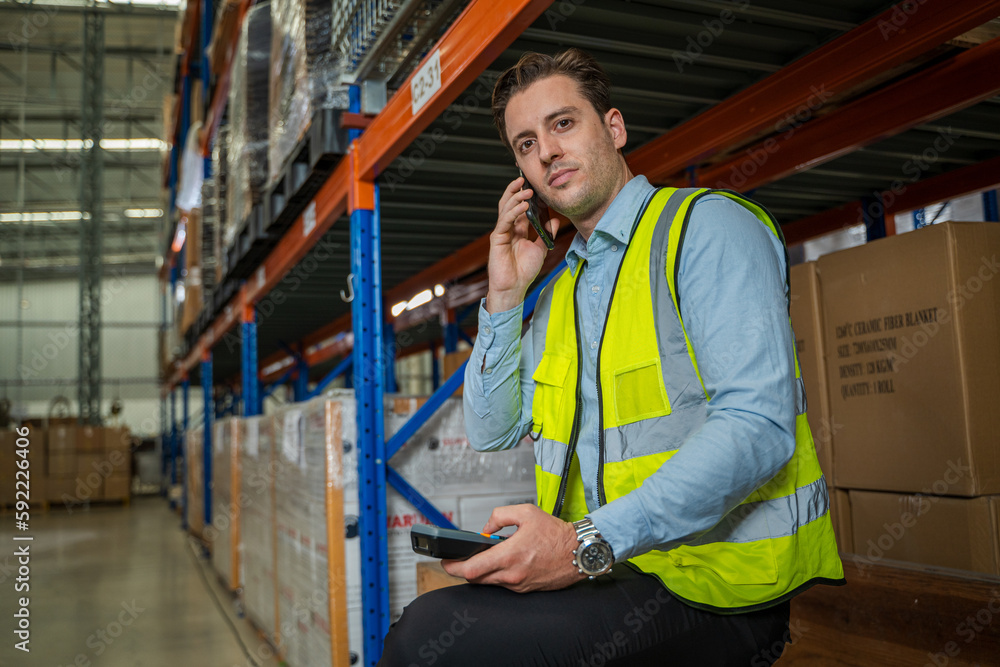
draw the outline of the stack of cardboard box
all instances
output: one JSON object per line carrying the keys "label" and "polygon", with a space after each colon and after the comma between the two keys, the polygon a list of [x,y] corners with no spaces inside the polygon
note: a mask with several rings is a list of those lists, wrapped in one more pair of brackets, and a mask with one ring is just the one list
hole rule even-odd
{"label": "stack of cardboard box", "polygon": [[131,440],[127,429],[89,426],[78,426],[68,421],[64,423],[51,424],[47,430],[39,429],[34,430],[45,445],[47,464],[46,497],[50,503],[63,503],[68,506],[94,500],[128,500],[130,496],[131,480]]}
{"label": "stack of cardboard box", "polygon": [[70,422],[64,423],[50,423],[48,430],[39,429],[35,432],[44,438],[48,466],[47,499],[51,502],[60,502],[65,498],[76,498],[77,494],[78,457],[77,444],[78,427]]}
{"label": "stack of cardboard box", "polygon": [[[1000,224],[949,222],[824,256],[812,268],[796,268],[797,272],[814,271],[821,289],[822,323],[813,344],[825,346],[826,384],[808,393],[811,414],[815,397],[828,400],[835,512],[850,516],[851,549],[869,562],[891,559],[1000,575],[1000,495],[1000,411],[997,407],[1000,394]],[[801,321],[792,316],[799,337]]]}
{"label": "stack of cardboard box", "polygon": [[[19,492],[25,492],[24,485],[19,486],[17,482],[26,481],[28,502],[33,504],[46,502],[46,467],[44,439],[39,440],[34,430],[29,428],[28,435],[23,437],[13,430],[0,429],[0,505],[10,507],[15,505],[18,500],[24,500],[25,494],[18,495]],[[27,475],[18,475],[17,472],[26,470],[18,463],[23,460],[27,461]],[[27,440],[27,447],[18,447],[18,440]],[[19,450],[24,450],[26,454],[20,455]]]}

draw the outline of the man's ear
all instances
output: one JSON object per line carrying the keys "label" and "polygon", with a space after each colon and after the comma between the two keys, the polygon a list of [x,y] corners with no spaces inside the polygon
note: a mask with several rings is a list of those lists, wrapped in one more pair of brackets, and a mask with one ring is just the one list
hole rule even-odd
{"label": "man's ear", "polygon": [[622,149],[627,142],[627,132],[621,112],[616,108],[612,108],[605,114],[604,119],[605,125],[611,134],[614,144],[617,149]]}

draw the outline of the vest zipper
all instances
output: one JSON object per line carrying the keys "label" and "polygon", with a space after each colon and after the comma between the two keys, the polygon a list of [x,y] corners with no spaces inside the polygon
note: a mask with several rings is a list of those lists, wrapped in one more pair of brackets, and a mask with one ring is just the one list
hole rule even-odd
{"label": "vest zipper", "polygon": [[583,267],[579,267],[578,273],[574,282],[573,291],[574,328],[576,333],[577,351],[576,406],[569,444],[555,504],[552,515],[559,518],[564,500],[572,458],[575,451],[579,434],[580,420],[580,415],[582,411],[582,357],[579,322],[577,316],[578,307],[577,298],[577,287],[583,272]]}
{"label": "vest zipper", "polygon": [[626,246],[616,274],[609,298],[608,310],[599,340],[595,374],[598,403],[598,434],[599,454],[596,484],[598,508],[607,503],[603,481],[603,471],[605,456],[605,442],[603,422],[603,395],[601,389],[601,374],[600,367],[601,353],[617,285],[628,251],[632,246],[631,241],[644,214],[657,190],[654,190],[647,198],[640,209],[633,223],[629,238],[629,242]]}

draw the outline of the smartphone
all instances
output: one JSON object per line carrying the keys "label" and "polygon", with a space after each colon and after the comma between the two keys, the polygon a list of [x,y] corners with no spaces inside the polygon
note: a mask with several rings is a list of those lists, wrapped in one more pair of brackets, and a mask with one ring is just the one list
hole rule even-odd
{"label": "smartphone", "polygon": [[507,538],[500,536],[489,536],[469,531],[450,529],[419,524],[411,528],[411,542],[413,551],[419,554],[436,558],[462,560],[486,550]]}
{"label": "smartphone", "polygon": [[524,185],[533,190],[534,194],[528,201],[528,211],[525,213],[529,221],[543,241],[547,248],[550,250],[554,248],[554,243],[542,223],[537,198],[537,191],[527,181],[522,172],[520,172],[522,178],[524,178]]}

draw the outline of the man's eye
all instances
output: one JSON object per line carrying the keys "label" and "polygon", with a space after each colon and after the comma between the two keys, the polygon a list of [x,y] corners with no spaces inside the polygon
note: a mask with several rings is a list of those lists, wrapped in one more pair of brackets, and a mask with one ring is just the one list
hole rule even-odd
{"label": "man's eye", "polygon": [[525,152],[530,149],[534,142],[533,140],[526,140],[520,144],[520,151]]}
{"label": "man's eye", "polygon": [[572,123],[571,119],[560,119],[557,123],[558,128],[563,128],[563,129],[567,127]]}

